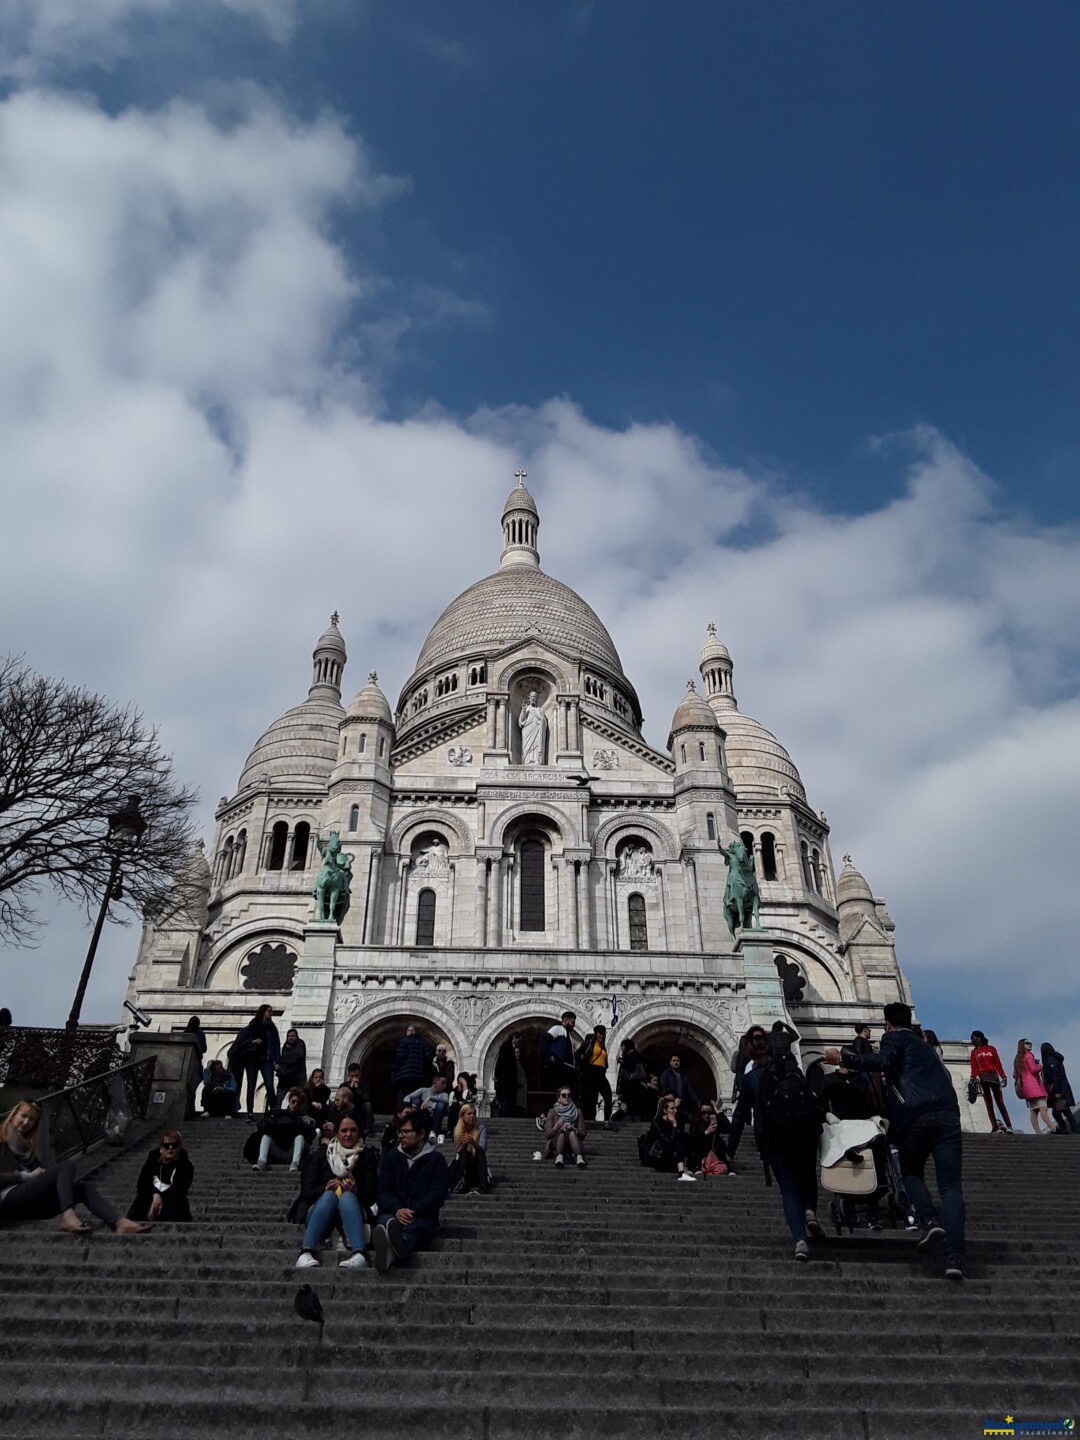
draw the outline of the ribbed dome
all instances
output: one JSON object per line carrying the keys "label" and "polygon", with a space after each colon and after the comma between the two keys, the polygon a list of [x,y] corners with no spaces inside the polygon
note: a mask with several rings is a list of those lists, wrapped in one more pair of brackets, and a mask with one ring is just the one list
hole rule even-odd
{"label": "ribbed dome", "polygon": [[341,705],[325,695],[316,695],[291,709],[269,726],[249,754],[239,781],[239,790],[262,778],[296,781],[323,780],[329,778],[337,757],[340,725],[345,713]]}
{"label": "ribbed dome", "polygon": [[538,517],[538,512],[536,504],[532,496],[523,484],[519,483],[508,495],[503,507],[502,518],[515,511],[524,510]]}
{"label": "ribbed dome", "polygon": [[716,623],[710,620],[707,627],[707,638],[699,657],[700,663],[703,668],[711,661],[730,661],[731,657],[728,648],[718,639]]}
{"label": "ribbed dome", "polygon": [[348,716],[355,718],[381,720],[392,725],[392,715],[388,701],[377,682],[377,672],[370,671],[367,684],[355,695],[348,708]]}
{"label": "ribbed dome", "polygon": [[347,658],[345,641],[338,627],[338,613],[334,612],[329,626],[319,639],[315,647],[315,653],[324,650],[328,650]]}
{"label": "ribbed dome", "polygon": [[729,772],[739,799],[761,792],[771,796],[777,795],[782,787],[793,791],[805,801],[805,791],[798,772],[787,751],[762,724],[739,711],[732,702],[718,717],[726,736],[725,749]]}
{"label": "ribbed dome", "polygon": [[532,566],[510,566],[499,570],[470,586],[446,607],[427,636],[417,661],[416,672],[422,672],[451,658],[499,651],[532,636],[567,654],[601,666],[621,677],[622,664],[607,630],[589,605],[568,586]]}
{"label": "ribbed dome", "polygon": [[854,866],[850,855],[844,855],[843,860],[843,867],[837,879],[836,892],[837,906],[850,902],[862,902],[874,908],[874,898],[873,893],[866,879]]}
{"label": "ribbed dome", "polygon": [[687,692],[674,713],[671,724],[671,732],[672,736],[682,729],[690,727],[703,728],[715,730],[720,727],[712,710],[704,698],[697,693],[693,681],[687,681]]}

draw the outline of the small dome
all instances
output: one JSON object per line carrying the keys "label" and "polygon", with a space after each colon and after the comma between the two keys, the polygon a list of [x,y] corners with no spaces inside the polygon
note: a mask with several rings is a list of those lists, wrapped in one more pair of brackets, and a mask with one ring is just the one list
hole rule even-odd
{"label": "small dome", "polygon": [[527,511],[538,518],[538,511],[534,499],[521,481],[517,485],[508,495],[503,507],[502,514],[503,519],[512,512],[519,511]]}
{"label": "small dome", "polygon": [[239,791],[263,779],[316,782],[328,779],[336,762],[339,744],[339,726],[346,712],[340,704],[325,694],[313,696],[289,710],[269,726],[249,754],[239,781]]}
{"label": "small dome", "polygon": [[720,728],[715,715],[703,697],[697,694],[693,680],[688,680],[685,695],[673,715],[669,740],[670,748],[671,737],[686,728],[694,728],[716,730]]}
{"label": "small dome", "polygon": [[383,721],[388,724],[392,724],[392,715],[388,701],[378,684],[377,672],[373,670],[369,672],[368,683],[355,695],[348,708],[348,717]]}
{"label": "small dome", "polygon": [[774,797],[784,790],[790,790],[805,801],[805,792],[800,776],[789,754],[772,733],[757,721],[742,712],[730,701],[719,722],[725,733],[725,753],[729,771],[737,796],[741,799],[760,794]]}
{"label": "small dome", "polygon": [[716,623],[710,620],[707,627],[707,640],[700,653],[700,663],[703,668],[710,661],[731,661],[730,650],[718,639]]}
{"label": "small dome", "polygon": [[862,902],[874,908],[874,898],[871,888],[863,875],[854,866],[850,854],[845,854],[843,858],[843,867],[837,879],[836,894],[838,907],[848,902]]}
{"label": "small dome", "polygon": [[343,659],[347,658],[347,654],[345,642],[338,627],[339,614],[335,610],[331,617],[329,626],[316,643],[315,653],[325,650],[330,650],[340,655]]}

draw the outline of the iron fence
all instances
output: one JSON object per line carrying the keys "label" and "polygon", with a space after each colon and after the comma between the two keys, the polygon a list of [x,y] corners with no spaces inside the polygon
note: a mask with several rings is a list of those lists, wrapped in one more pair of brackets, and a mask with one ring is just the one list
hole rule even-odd
{"label": "iron fence", "polygon": [[124,1064],[125,1055],[117,1043],[117,1029],[113,1027],[93,1029],[84,1026],[74,1030],[37,1027],[13,1026],[0,1030],[0,1085],[53,1090],[79,1084],[92,1076],[117,1069]]}
{"label": "iron fence", "polygon": [[145,1118],[150,1099],[156,1059],[152,1056],[92,1077],[78,1084],[36,1099],[43,1112],[42,1149],[55,1161],[63,1160],[86,1150],[101,1139],[120,1141],[133,1120]]}

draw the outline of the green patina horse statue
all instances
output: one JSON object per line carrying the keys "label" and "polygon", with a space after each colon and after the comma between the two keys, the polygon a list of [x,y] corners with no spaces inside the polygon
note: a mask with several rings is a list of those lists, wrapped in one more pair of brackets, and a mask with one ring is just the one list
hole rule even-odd
{"label": "green patina horse statue", "polygon": [[324,862],[317,876],[314,888],[316,920],[322,922],[332,922],[340,924],[349,908],[352,871],[352,857],[341,853],[341,844],[338,832],[332,831],[325,845],[321,839],[316,838],[316,847]]}
{"label": "green patina horse statue", "polygon": [[725,860],[728,871],[723,903],[724,913],[733,939],[737,928],[760,929],[759,912],[760,894],[754,868],[753,856],[748,853],[741,837],[736,837],[727,849],[718,840],[718,848]]}

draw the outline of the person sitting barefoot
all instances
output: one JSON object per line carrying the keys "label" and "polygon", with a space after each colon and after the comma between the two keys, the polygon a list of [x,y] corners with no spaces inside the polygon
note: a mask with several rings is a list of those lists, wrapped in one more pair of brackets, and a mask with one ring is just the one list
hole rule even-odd
{"label": "person sitting barefoot", "polygon": [[166,1130],[158,1148],[149,1151],[136,1183],[136,1195],[128,1211],[128,1219],[138,1221],[190,1222],[192,1217],[187,1195],[194,1178],[194,1168],[177,1130]]}
{"label": "person sitting barefoot", "polygon": [[38,1142],[42,1111],[34,1102],[23,1101],[16,1104],[0,1124],[0,1226],[23,1220],[59,1217],[59,1229],[67,1233],[87,1233],[92,1227],[79,1218],[74,1206],[81,1204],[119,1235],[141,1234],[149,1227],[120,1216],[88,1180],[76,1180],[74,1163],[68,1160],[51,1167],[42,1166]]}
{"label": "person sitting barefoot", "polygon": [[475,1191],[482,1194],[488,1193],[491,1187],[487,1158],[487,1128],[480,1124],[476,1105],[470,1102],[462,1105],[453,1136],[456,1153],[448,1168],[448,1181],[451,1194],[465,1194]]}
{"label": "person sitting barefoot", "polygon": [[584,1116],[573,1100],[571,1088],[567,1085],[560,1088],[556,1094],[555,1103],[545,1118],[542,1153],[543,1158],[554,1158],[555,1166],[564,1166],[566,1152],[573,1154],[577,1167],[586,1168],[584,1146],[587,1134],[587,1128]]}
{"label": "person sitting barefoot", "polygon": [[365,1228],[371,1222],[377,1187],[378,1163],[375,1151],[365,1148],[356,1119],[351,1114],[340,1118],[334,1138],[326,1144],[318,1144],[306,1155],[301,1171],[301,1199],[305,1207],[303,1221],[305,1225],[301,1252],[295,1268],[311,1268],[320,1264],[314,1253],[337,1221],[340,1225],[351,1253],[339,1268],[360,1269],[368,1265],[364,1256]]}

